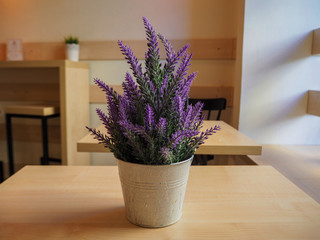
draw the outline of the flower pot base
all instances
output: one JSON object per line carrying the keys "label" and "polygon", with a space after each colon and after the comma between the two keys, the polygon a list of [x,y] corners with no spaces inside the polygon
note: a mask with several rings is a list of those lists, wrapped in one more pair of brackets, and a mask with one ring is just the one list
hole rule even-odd
{"label": "flower pot base", "polygon": [[189,170],[193,157],[183,162],[170,165],[150,165],[136,164],[117,160],[119,170],[119,174],[125,205],[127,219],[132,223],[141,227],[154,228],[158,228],[171,225],[177,222],[182,217],[182,210],[189,172]]}
{"label": "flower pot base", "polygon": [[181,217],[175,221],[174,222],[163,225],[159,225],[155,226],[153,225],[149,225],[137,224],[136,222],[132,221],[127,217],[127,220],[132,224],[140,227],[147,228],[162,228],[170,226],[178,222],[181,218]]}

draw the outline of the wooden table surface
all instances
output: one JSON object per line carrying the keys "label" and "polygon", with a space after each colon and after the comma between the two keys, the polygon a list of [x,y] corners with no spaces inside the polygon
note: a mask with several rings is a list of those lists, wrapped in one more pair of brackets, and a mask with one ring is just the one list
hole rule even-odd
{"label": "wooden table surface", "polygon": [[182,218],[176,223],[168,227],[155,229],[150,229],[138,227],[128,222],[125,217],[124,205],[116,166],[27,166],[0,185],[0,239],[33,239],[119,239],[123,240],[130,239],[198,239],[231,239],[244,240],[257,239],[262,240],[307,239],[319,239],[320,233],[320,205],[274,169],[270,166],[191,166]]}
{"label": "wooden table surface", "polygon": [[[206,140],[204,144],[199,147],[195,154],[202,154],[225,155],[261,155],[262,148],[261,144],[258,144],[242,133],[226,123],[222,121],[204,121],[202,131],[211,127],[218,125],[221,127],[221,130],[212,135]],[[81,139],[77,144],[77,148],[79,152],[105,152],[110,150],[101,145],[89,133]],[[100,125],[98,128],[101,132],[106,133],[106,131],[103,125]]]}

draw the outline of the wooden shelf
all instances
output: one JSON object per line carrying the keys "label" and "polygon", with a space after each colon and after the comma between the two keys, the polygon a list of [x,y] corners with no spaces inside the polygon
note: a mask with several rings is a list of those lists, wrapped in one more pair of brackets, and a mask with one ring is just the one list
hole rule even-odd
{"label": "wooden shelf", "polygon": [[320,116],[320,91],[309,90],[308,93],[308,97],[307,112],[308,114],[317,115],[315,116]]}
{"label": "wooden shelf", "polygon": [[[235,59],[236,53],[236,38],[228,38],[226,39],[197,39],[175,40],[170,41],[176,51],[177,51],[186,44],[190,44],[190,52],[194,53],[193,58],[195,60],[208,59]],[[80,41],[80,60],[123,60],[124,58],[117,44],[116,40],[112,41]],[[37,43],[23,43],[23,52],[25,60],[54,60],[65,59],[65,44],[62,42],[41,42]],[[138,59],[144,59],[147,46],[147,42],[144,40],[130,40],[122,42],[132,48],[135,54]],[[0,60],[5,60],[6,44],[2,43],[0,46]],[[160,54],[163,58],[167,57],[160,43]]]}
{"label": "wooden shelf", "polygon": [[313,31],[313,37],[312,50],[312,54],[320,54],[320,28]]}

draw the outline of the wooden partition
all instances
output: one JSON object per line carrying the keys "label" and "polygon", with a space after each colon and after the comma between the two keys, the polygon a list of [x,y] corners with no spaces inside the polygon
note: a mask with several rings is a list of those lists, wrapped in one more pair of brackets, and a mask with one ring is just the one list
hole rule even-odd
{"label": "wooden partition", "polygon": [[[60,131],[55,127],[49,128],[49,135],[53,130],[55,138],[60,137],[62,163],[66,165],[86,165],[90,163],[89,154],[76,152],[76,142],[87,133],[85,126],[89,124],[89,71],[87,63],[61,60],[62,61],[14,61],[12,62],[0,61],[0,101],[4,102],[8,101],[12,102],[17,101],[25,103],[30,102],[54,102],[60,104]],[[14,126],[14,139],[19,132],[15,131],[20,129],[24,136],[17,137],[19,140],[23,139],[29,141],[36,138],[36,135],[40,133],[40,130],[34,130],[34,126],[24,126],[19,125]],[[0,133],[4,133],[4,125],[0,125]]]}

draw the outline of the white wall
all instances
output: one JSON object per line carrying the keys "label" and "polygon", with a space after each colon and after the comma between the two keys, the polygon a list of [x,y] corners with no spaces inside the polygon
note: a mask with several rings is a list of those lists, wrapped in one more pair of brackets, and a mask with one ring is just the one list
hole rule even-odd
{"label": "white wall", "polygon": [[312,30],[320,27],[320,0],[270,0],[266,1],[252,0],[245,0],[245,7],[242,72],[242,88],[240,110],[239,129],[259,143],[274,144],[320,144],[320,117],[306,114],[307,94],[308,89],[320,90],[320,56],[311,56]]}
{"label": "white wall", "polygon": [[235,14],[235,0],[144,0],[31,0],[0,0],[0,42],[5,42],[8,37],[22,37],[24,41],[28,42],[49,41],[63,41],[63,37],[70,34],[74,34],[79,36],[80,40],[116,40],[120,39],[127,40],[145,39],[142,18],[144,16],[148,17],[152,24],[169,39],[206,38],[222,38],[235,37],[236,27],[234,19]]}

